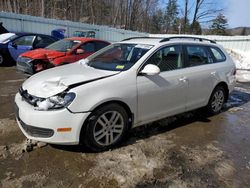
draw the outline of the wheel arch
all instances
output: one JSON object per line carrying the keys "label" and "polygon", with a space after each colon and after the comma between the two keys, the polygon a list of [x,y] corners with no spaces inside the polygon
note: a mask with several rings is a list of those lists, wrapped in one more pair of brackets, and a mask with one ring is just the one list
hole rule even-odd
{"label": "wheel arch", "polygon": [[226,94],[225,98],[225,102],[228,100],[229,96],[229,90],[228,86],[226,82],[221,82],[217,84],[215,88],[219,86],[223,87],[225,91],[225,96]]}
{"label": "wheel arch", "polygon": [[106,105],[111,104],[115,104],[119,105],[124,108],[128,115],[129,121],[129,125],[128,129],[131,129],[132,126],[134,121],[134,114],[131,110],[129,106],[124,102],[119,100],[109,100],[111,101],[107,101],[100,104],[94,108],[84,122],[81,128],[80,134],[79,137],[80,144],[83,140],[82,136],[85,134],[83,134],[85,130],[86,125],[90,119],[92,114],[92,112],[93,112]]}
{"label": "wheel arch", "polygon": [[208,104],[212,94],[217,87],[223,87],[223,88],[225,91],[225,102],[228,100],[229,96],[229,89],[227,83],[223,81],[220,82],[216,85],[215,86],[213,90],[212,90],[208,99],[207,104]]}

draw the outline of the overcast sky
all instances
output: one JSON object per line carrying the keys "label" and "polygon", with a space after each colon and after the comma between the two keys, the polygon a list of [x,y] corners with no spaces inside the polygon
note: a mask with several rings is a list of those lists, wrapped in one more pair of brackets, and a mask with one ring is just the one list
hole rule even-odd
{"label": "overcast sky", "polygon": [[228,19],[229,27],[237,27],[246,26],[250,27],[250,0],[218,0],[224,2],[225,12],[224,12],[226,16]]}

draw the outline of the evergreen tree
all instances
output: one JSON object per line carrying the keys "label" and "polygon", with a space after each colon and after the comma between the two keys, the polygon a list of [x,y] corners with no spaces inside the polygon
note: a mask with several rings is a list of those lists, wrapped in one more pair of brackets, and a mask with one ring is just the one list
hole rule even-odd
{"label": "evergreen tree", "polygon": [[166,7],[166,10],[164,18],[165,18],[165,29],[166,33],[173,32],[174,34],[177,30],[178,33],[178,13],[179,15],[178,9],[177,0],[169,0]]}
{"label": "evergreen tree", "polygon": [[202,33],[202,29],[200,23],[197,21],[196,20],[193,24],[193,29],[192,34],[199,35],[203,34]]}
{"label": "evergreen tree", "polygon": [[162,33],[162,29],[164,29],[162,27],[164,23],[164,15],[161,9],[159,9],[159,11],[158,9],[154,15],[153,14],[152,21],[151,32],[152,33],[156,33],[154,34],[161,33]]}
{"label": "evergreen tree", "polygon": [[228,25],[226,17],[221,13],[213,20],[212,19],[212,24],[210,28],[211,30],[211,34],[218,35],[227,35],[226,29]]}

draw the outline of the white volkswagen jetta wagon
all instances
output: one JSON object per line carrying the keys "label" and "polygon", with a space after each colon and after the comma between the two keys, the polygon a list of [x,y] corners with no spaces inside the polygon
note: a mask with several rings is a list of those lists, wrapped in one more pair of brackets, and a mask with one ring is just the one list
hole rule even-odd
{"label": "white volkswagen jetta wagon", "polygon": [[33,76],[26,80],[15,97],[16,114],[18,125],[27,138],[54,144],[74,144],[83,143],[95,151],[105,150],[120,142],[129,129],[170,116],[199,108],[205,107],[208,113],[213,114],[220,112],[235,84],[235,64],[223,48],[213,41],[201,38],[185,37],[153,38],[132,38],[110,45],[85,59],[76,63],[59,67],[44,71]]}

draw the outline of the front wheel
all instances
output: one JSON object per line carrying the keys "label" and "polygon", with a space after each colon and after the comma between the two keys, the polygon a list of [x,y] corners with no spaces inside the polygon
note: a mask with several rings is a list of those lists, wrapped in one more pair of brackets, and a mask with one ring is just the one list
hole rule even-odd
{"label": "front wheel", "polygon": [[213,115],[218,114],[221,110],[226,100],[225,91],[225,89],[223,87],[219,86],[217,86],[212,93],[209,101],[207,107],[206,105],[206,109],[209,115]]}
{"label": "front wheel", "polygon": [[83,140],[86,146],[88,146],[91,150],[96,151],[102,151],[108,149],[117,144],[122,140],[127,131],[129,122],[128,115],[124,108],[121,106],[117,104],[109,104],[107,105],[102,107],[94,111],[91,115],[86,126],[83,130],[84,131],[82,135]]}
{"label": "front wheel", "polygon": [[4,65],[4,59],[2,54],[0,54],[0,66],[3,65]]}

